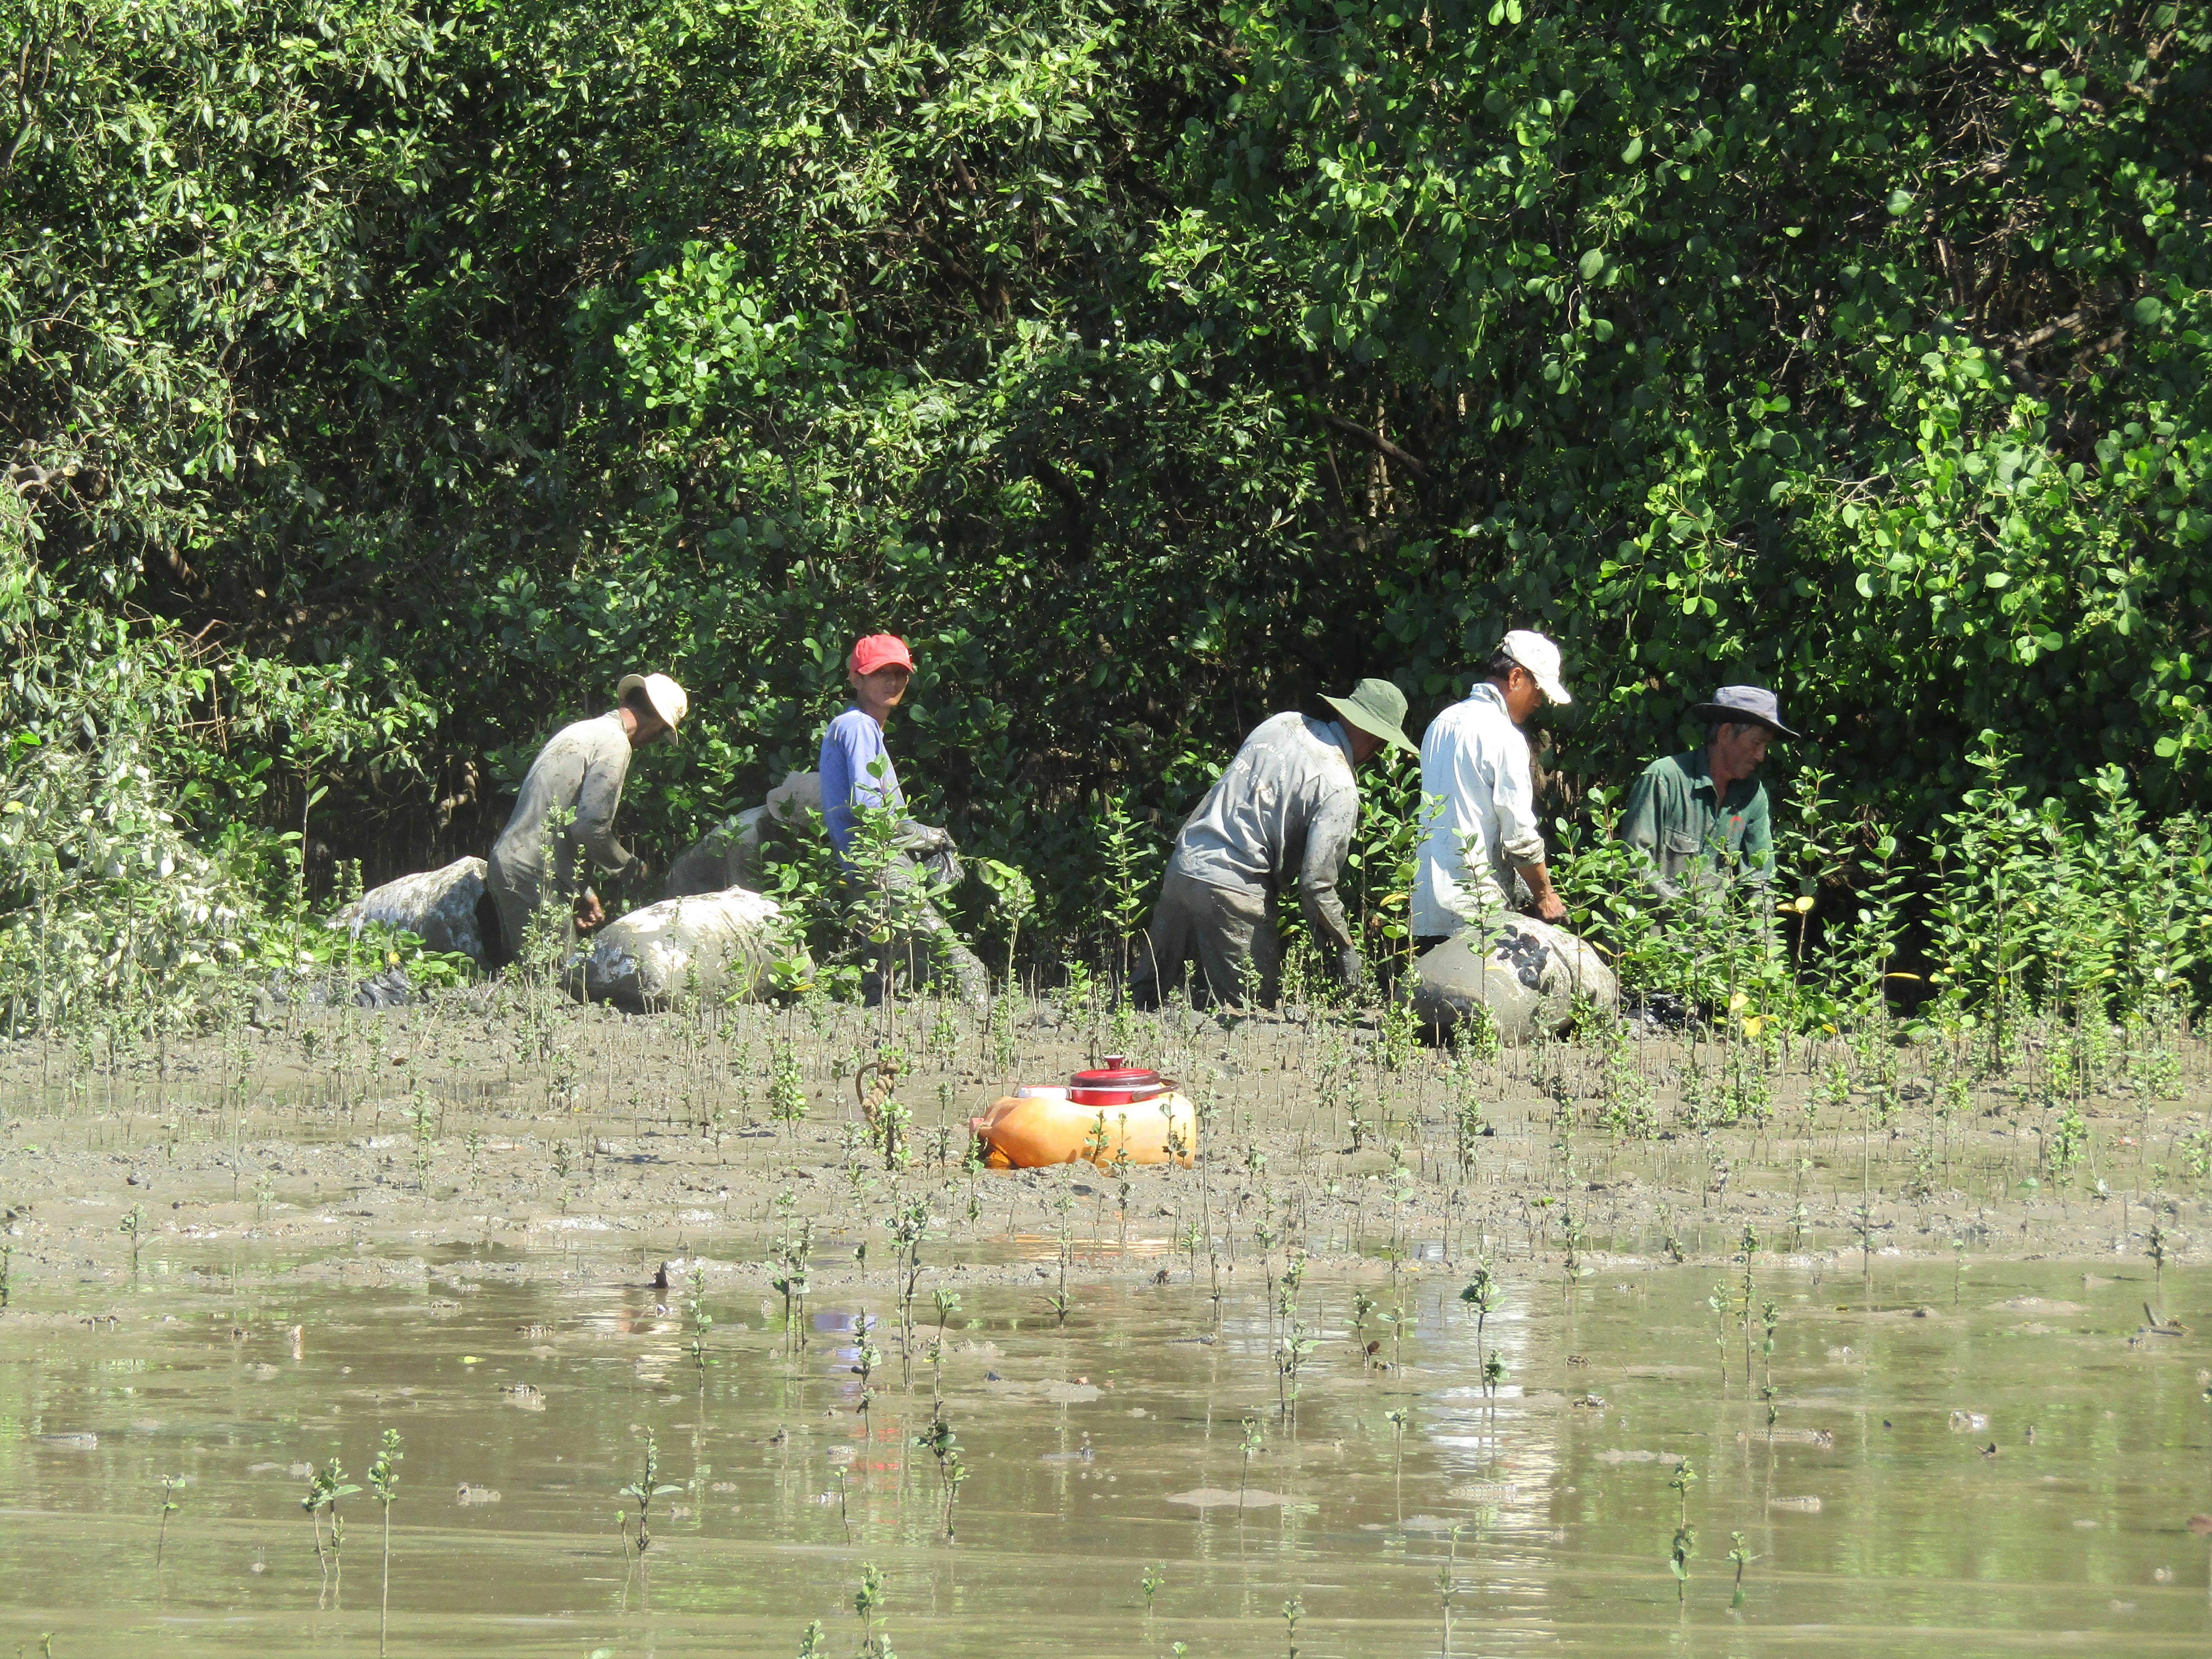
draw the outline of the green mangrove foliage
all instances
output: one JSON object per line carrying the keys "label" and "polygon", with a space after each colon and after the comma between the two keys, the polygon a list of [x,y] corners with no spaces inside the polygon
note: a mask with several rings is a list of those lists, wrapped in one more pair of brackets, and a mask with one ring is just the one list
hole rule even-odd
{"label": "green mangrove foliage", "polygon": [[[1582,9],[1545,0],[962,4],[562,0],[462,9],[382,0],[20,0],[0,72],[0,618],[10,666],[0,690],[0,957],[33,1019],[251,952],[296,887],[326,892],[349,856],[379,877],[486,845],[538,740],[641,664],[693,689],[687,740],[641,763],[625,811],[668,851],[810,760],[849,636],[883,625],[913,638],[922,665],[896,740],[924,817],[1037,878],[1033,938],[1096,936],[1107,812],[1158,840],[1259,716],[1358,672],[1395,673],[1424,713],[1462,690],[1469,663],[1510,623],[1563,639],[1578,702],[1559,714],[1545,756],[1558,806],[1587,834],[1638,764],[1687,738],[1681,712],[1717,678],[1765,679],[1810,736],[1835,812],[1807,875],[1875,912],[1850,959],[1871,972],[1907,891],[1884,883],[1981,857],[1979,733],[2001,733],[2021,823],[1989,833],[2049,850],[2125,799],[2158,860],[2196,856],[2159,826],[2204,802],[2209,432],[2206,7],[1902,3],[1838,12],[1698,0]],[[1392,926],[1401,848],[1369,838],[1367,913]],[[2079,989],[2096,951],[2048,969]]]}

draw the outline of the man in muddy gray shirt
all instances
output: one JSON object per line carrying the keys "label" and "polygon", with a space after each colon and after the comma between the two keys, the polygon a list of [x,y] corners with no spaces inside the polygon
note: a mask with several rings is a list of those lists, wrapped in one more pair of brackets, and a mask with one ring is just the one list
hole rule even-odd
{"label": "man in muddy gray shirt", "polygon": [[1417,753],[1401,730],[1407,700],[1390,681],[1369,678],[1347,697],[1323,699],[1344,718],[1328,722],[1293,712],[1274,715],[1257,727],[1182,829],[1147,929],[1144,957],[1131,974],[1130,995],[1139,1007],[1157,1006],[1164,991],[1186,986],[1190,960],[1199,962],[1203,991],[1218,1004],[1273,1006],[1279,997],[1279,954],[1274,916],[1275,897],[1293,874],[1298,878],[1301,907],[1321,957],[1346,984],[1358,983],[1362,963],[1335,888],[1337,875],[1358,827],[1358,798],[1353,771],[1389,744]]}
{"label": "man in muddy gray shirt", "polygon": [[532,917],[550,894],[562,905],[563,945],[573,944],[579,928],[590,929],[605,919],[597,894],[589,887],[575,891],[583,860],[609,875],[633,871],[641,862],[614,837],[613,828],[632,751],[676,729],[688,708],[684,690],[666,675],[632,675],[619,682],[617,708],[605,715],[573,723],[556,733],[538,756],[523,781],[514,811],[489,854],[485,887],[497,909],[502,936],[493,966],[503,966],[520,955]]}

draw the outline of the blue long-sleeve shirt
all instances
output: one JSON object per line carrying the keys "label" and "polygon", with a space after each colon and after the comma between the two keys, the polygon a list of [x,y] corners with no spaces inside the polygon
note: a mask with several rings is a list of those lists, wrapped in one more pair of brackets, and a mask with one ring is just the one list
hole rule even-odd
{"label": "blue long-sleeve shirt", "polygon": [[[855,825],[854,805],[903,806],[903,799],[884,739],[884,728],[858,707],[850,707],[830,722],[823,737],[817,763],[825,825],[830,842],[842,856],[847,852]],[[880,785],[869,769],[879,757],[884,763]]]}

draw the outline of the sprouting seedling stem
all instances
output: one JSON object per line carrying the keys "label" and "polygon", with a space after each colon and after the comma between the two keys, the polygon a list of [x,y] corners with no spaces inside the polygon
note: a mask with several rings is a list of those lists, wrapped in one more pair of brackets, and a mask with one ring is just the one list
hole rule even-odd
{"label": "sprouting seedling stem", "polygon": [[161,1567],[166,1542],[166,1532],[169,1516],[178,1510],[179,1507],[173,1495],[182,1479],[180,1475],[166,1474],[161,1477],[163,1499],[160,1510],[160,1528],[157,1538],[156,1568],[158,1572]]}
{"label": "sprouting seedling stem", "polygon": [[1258,1418],[1248,1416],[1242,1419],[1242,1430],[1239,1499],[1239,1514],[1242,1518],[1245,1493],[1249,1485],[1249,1469],[1251,1458],[1263,1445],[1262,1425]]}
{"label": "sprouting seedling stem", "polygon": [[863,1636],[858,1652],[859,1659],[896,1659],[890,1646],[887,1632],[879,1626],[878,1617],[887,1598],[882,1570],[872,1562],[865,1565],[861,1584],[854,1597],[855,1612],[863,1622]]}
{"label": "sprouting seedling stem", "polygon": [[391,1549],[391,1508],[398,1495],[397,1464],[404,1458],[398,1431],[387,1428],[382,1433],[377,1458],[369,1468],[367,1477],[373,1493],[382,1510],[381,1583],[380,1616],[380,1654],[383,1651],[388,1620]]}
{"label": "sprouting seedling stem", "polygon": [[658,1458],[656,1437],[649,1431],[647,1435],[641,1478],[621,1490],[617,1495],[635,1502],[637,1507],[637,1527],[636,1551],[641,1559],[650,1543],[649,1508],[653,1497],[679,1492],[678,1486],[658,1483]]}
{"label": "sprouting seedling stem", "polygon": [[1694,1553],[1696,1535],[1686,1517],[1687,1491],[1697,1477],[1687,1458],[1679,1461],[1668,1485],[1679,1495],[1678,1524],[1670,1546],[1669,1564],[1678,1586],[1678,1606],[1685,1600],[1689,1562]]}

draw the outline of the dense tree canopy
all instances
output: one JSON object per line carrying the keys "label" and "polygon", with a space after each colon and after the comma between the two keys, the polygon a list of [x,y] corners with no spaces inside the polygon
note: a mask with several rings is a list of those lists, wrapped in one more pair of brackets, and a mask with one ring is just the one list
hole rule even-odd
{"label": "dense tree canopy", "polygon": [[[1563,800],[1680,742],[1686,706],[1723,678],[1770,682],[1860,807],[1923,827],[1957,795],[1977,732],[2008,733],[2039,791],[2118,762],[2156,811],[2203,804],[2211,626],[2208,9],[2202,5],[1896,4],[1272,0],[843,4],[836,0],[13,0],[0,80],[0,410],[19,496],[4,516],[11,764],[131,721],[202,837],[239,814],[313,833],[386,873],[441,848],[479,851],[536,739],[641,665],[693,689],[688,741],[642,766],[630,810],[668,847],[810,757],[846,640],[881,626],[913,637],[924,665],[900,749],[967,838],[1067,883],[1085,871],[1101,792],[1170,818],[1261,714],[1362,672],[1395,674],[1425,717],[1508,625],[1561,638],[1579,701],[1553,721]],[[118,659],[150,653],[182,701],[120,702]]]}

